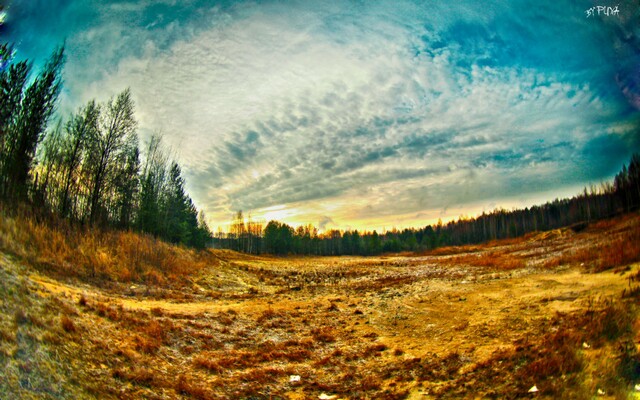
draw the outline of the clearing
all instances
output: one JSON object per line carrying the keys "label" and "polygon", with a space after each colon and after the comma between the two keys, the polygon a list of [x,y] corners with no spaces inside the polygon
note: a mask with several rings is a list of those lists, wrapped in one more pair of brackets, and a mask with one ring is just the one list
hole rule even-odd
{"label": "clearing", "polygon": [[128,283],[96,286],[76,279],[63,279],[5,253],[0,253],[0,361],[4,370],[0,393],[17,398],[147,398],[151,399],[196,398],[307,399],[330,398],[520,398],[525,397],[624,398],[632,395],[638,368],[637,278],[640,265],[633,263],[610,268],[600,268],[614,238],[638,237],[639,215],[593,225],[579,233],[565,229],[482,245],[442,249],[426,254],[404,254],[375,257],[259,257],[212,249],[211,264],[190,277],[187,285],[175,287]]}

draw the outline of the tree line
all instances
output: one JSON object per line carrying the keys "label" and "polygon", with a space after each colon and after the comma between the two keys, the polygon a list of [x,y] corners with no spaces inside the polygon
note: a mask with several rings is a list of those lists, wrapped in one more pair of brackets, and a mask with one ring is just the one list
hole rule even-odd
{"label": "tree line", "polygon": [[474,218],[463,218],[444,224],[440,221],[434,225],[428,225],[422,228],[395,229],[386,232],[349,230],[345,231],[331,230],[321,233],[312,225],[293,227],[278,221],[269,221],[262,230],[263,223],[245,220],[241,211],[236,215],[229,233],[218,232],[213,240],[214,246],[255,254],[265,253],[279,255],[295,254],[300,255],[375,255],[407,251],[425,251],[444,246],[475,244],[493,240],[518,237],[531,232],[549,230],[570,226],[577,230],[584,228],[590,222],[611,217],[623,213],[640,209],[640,154],[633,154],[628,165],[624,165],[611,183],[606,182],[597,187],[593,186],[572,198],[555,200],[542,205],[513,210],[497,209]]}
{"label": "tree line", "polygon": [[64,62],[64,47],[57,48],[38,75],[32,77],[32,65],[28,60],[15,62],[13,46],[4,43],[0,47],[0,199],[9,208],[26,203],[39,210],[43,210],[73,223],[104,228],[130,229],[150,234],[172,243],[204,248],[212,237],[203,214],[198,212],[192,200],[185,190],[185,183],[179,164],[169,159],[169,152],[163,145],[160,136],[152,136],[143,153],[140,149],[134,103],[129,88],[101,104],[92,99],[65,119],[60,118],[49,128],[62,85],[61,74]]}

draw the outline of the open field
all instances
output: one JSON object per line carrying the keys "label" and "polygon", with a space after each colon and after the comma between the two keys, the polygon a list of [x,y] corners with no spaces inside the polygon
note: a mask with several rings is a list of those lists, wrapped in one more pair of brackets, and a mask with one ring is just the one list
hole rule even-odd
{"label": "open field", "polygon": [[[116,237],[94,239],[95,255],[83,241],[68,246],[69,238],[56,237],[58,250],[41,250],[35,228],[19,228],[7,218],[1,225],[0,286],[0,388],[1,398],[94,398],[205,399],[232,398],[263,399],[374,398],[378,399],[483,398],[627,398],[635,395],[634,385],[640,382],[638,298],[640,294],[640,216],[633,215],[595,224],[577,234],[568,228],[484,245],[442,249],[426,254],[403,254],[378,257],[293,258],[255,257],[217,249],[200,255],[183,249],[161,248],[162,254],[146,238]],[[137,268],[129,268],[117,260],[113,247],[136,249]],[[152,255],[167,266],[157,270],[144,260]],[[107,278],[94,268],[97,262],[117,277]],[[21,235],[35,243],[31,248],[17,244]],[[81,265],[73,266],[79,248],[84,249]],[[167,258],[191,261],[174,268]]]}

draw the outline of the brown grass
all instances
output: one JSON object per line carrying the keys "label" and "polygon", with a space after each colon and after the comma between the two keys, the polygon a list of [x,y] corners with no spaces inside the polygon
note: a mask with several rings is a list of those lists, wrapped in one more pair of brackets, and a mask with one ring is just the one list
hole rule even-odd
{"label": "brown grass", "polygon": [[[600,272],[621,266],[625,266],[634,262],[640,261],[640,226],[633,225],[619,232],[602,235],[596,243],[582,247],[576,250],[569,250],[556,257],[550,259],[545,263],[545,267],[552,268],[561,265],[567,265],[583,264],[588,269],[593,272]],[[610,221],[601,221],[593,228],[589,230],[601,230],[612,226]]]}
{"label": "brown grass", "polygon": [[496,250],[494,251],[486,251],[479,253],[472,253],[454,257],[451,258],[449,262],[453,264],[462,264],[500,270],[509,270],[527,267],[524,259],[506,251]]}
{"label": "brown grass", "polygon": [[[640,357],[634,345],[624,346],[625,342],[633,344],[634,330],[629,327],[635,313],[631,302],[607,299],[593,302],[588,309],[578,313],[568,314],[559,313],[552,319],[543,323],[542,331],[547,331],[539,337],[526,337],[516,340],[512,349],[497,349],[488,360],[479,362],[464,375],[455,374],[456,370],[464,364],[460,355],[454,352],[443,358],[428,361],[419,359],[407,360],[397,368],[403,368],[405,374],[416,374],[426,380],[438,379],[444,381],[437,389],[437,397],[446,398],[467,397],[470,389],[474,393],[484,393],[487,397],[529,398],[528,389],[535,385],[544,398],[592,398],[597,388],[605,388],[608,394],[625,399],[630,385],[640,377]],[[602,350],[585,350],[583,343],[588,343]],[[590,372],[594,371],[590,379],[585,379]],[[469,382],[473,382],[473,386],[469,388]]]}
{"label": "brown grass", "polygon": [[209,265],[214,265],[219,262],[207,251],[200,252],[167,244],[152,237],[131,232],[113,231],[102,231],[73,226],[63,221],[58,223],[38,222],[35,217],[26,212],[18,215],[7,215],[0,209],[0,249],[17,255],[43,271],[61,277],[75,277],[92,282],[108,281],[127,282],[139,282],[153,285],[180,282]]}
{"label": "brown grass", "polygon": [[335,336],[334,331],[331,327],[319,327],[318,328],[314,328],[311,332],[315,340],[324,343],[331,343],[337,341]]}
{"label": "brown grass", "polygon": [[430,255],[435,256],[450,255],[454,255],[468,253],[475,253],[487,249],[506,246],[513,246],[523,244],[539,235],[539,232],[530,232],[523,236],[513,238],[497,239],[488,241],[488,242],[476,245],[450,246],[446,246],[435,248],[436,249],[416,253],[416,255]]}
{"label": "brown grass", "polygon": [[[304,258],[253,257],[229,252],[193,253],[129,233],[94,233],[77,230],[59,237],[42,256],[37,244],[13,242],[22,236],[28,239],[54,232],[36,224],[32,228],[11,227],[18,219],[8,221],[0,220],[0,263],[7,252],[20,256],[7,258],[38,263],[40,272],[49,267],[53,277],[81,277],[83,284],[72,279],[57,283],[61,291],[49,291],[32,278],[33,268],[8,262],[0,270],[0,356],[7,360],[6,381],[0,380],[0,391],[10,398],[31,398],[45,392],[53,397],[94,398],[174,398],[219,399],[317,398],[322,392],[340,398],[401,399],[426,393],[433,398],[529,398],[528,389],[536,383],[543,398],[593,398],[598,387],[621,399],[631,383],[640,381],[640,358],[636,349],[638,284],[640,277],[637,267],[620,268],[619,274],[584,274],[578,268],[569,269],[612,298],[587,301],[586,289],[565,285],[563,272],[528,269],[513,275],[511,269],[541,264],[548,256],[563,251],[567,256],[591,243],[632,240],[631,225],[611,224],[600,234],[588,229],[577,235],[547,239],[512,240],[513,249],[501,243],[464,248],[450,256],[415,256]],[[545,301],[539,296],[512,296],[520,287],[545,290],[545,298],[554,299],[570,289],[580,296]],[[162,289],[183,280],[183,297],[166,296]],[[158,286],[149,292],[145,284],[116,284],[125,280]],[[95,260],[95,272],[83,264]],[[300,375],[300,382],[290,382],[290,375]],[[554,306],[565,307],[565,313],[554,312]],[[81,263],[76,274],[73,256]],[[629,290],[619,295],[629,279]],[[220,297],[205,295],[214,289]],[[247,287],[260,288],[247,295]],[[47,384],[37,384],[46,375]]]}
{"label": "brown grass", "polygon": [[113,377],[117,379],[122,380],[128,381],[136,384],[145,386],[150,387],[154,382],[154,375],[153,371],[148,368],[144,367],[135,367],[129,370],[122,368],[120,368],[113,371]]}
{"label": "brown grass", "polygon": [[175,389],[178,394],[182,395],[186,395],[198,400],[206,400],[215,398],[210,392],[206,386],[197,383],[183,374],[179,376],[176,385]]}
{"label": "brown grass", "polygon": [[23,309],[17,309],[14,313],[14,320],[17,325],[21,325],[29,323],[31,320],[29,316],[27,316],[27,315]]}
{"label": "brown grass", "polygon": [[76,327],[72,320],[68,317],[68,316],[64,315],[61,318],[61,326],[65,332],[70,333],[72,333],[76,331]]}

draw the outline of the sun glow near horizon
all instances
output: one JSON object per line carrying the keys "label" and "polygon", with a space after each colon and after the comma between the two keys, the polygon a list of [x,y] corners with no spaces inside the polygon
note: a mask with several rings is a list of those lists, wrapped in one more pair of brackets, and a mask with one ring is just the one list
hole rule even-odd
{"label": "sun glow near horizon", "polygon": [[[376,231],[380,233],[393,230],[414,229],[419,229],[428,225],[435,226],[440,222],[444,224],[461,219],[477,218],[484,213],[489,213],[501,209],[508,210],[529,208],[533,206],[539,206],[557,199],[569,198],[579,194],[584,190],[584,186],[575,185],[567,188],[540,193],[533,196],[514,196],[509,198],[495,199],[462,205],[453,205],[437,210],[427,210],[417,213],[409,213],[401,215],[357,217],[355,212],[339,204],[321,206],[317,203],[312,207],[302,204],[282,204],[254,211],[241,209],[245,223],[254,222],[261,224],[263,229],[269,221],[277,221],[288,225],[294,228],[311,225],[318,229],[319,234],[331,230],[369,232]],[[211,226],[217,226],[224,232],[229,232],[234,221],[232,217],[221,223],[210,221]],[[327,216],[327,209],[332,209],[337,213],[332,216]]]}

